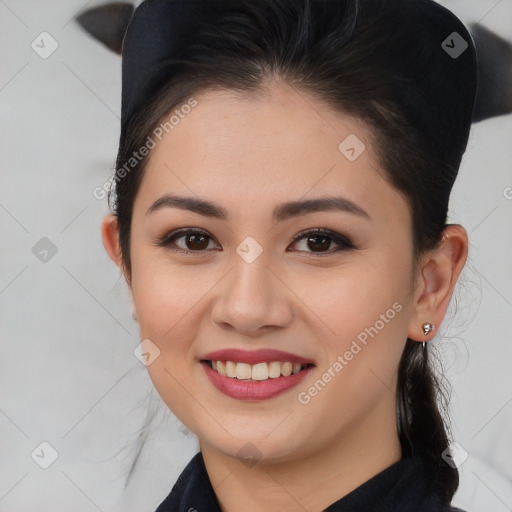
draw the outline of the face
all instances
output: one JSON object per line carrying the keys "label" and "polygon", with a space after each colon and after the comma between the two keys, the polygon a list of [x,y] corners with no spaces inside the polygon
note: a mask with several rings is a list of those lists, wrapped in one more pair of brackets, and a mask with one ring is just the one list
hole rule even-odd
{"label": "face", "polygon": [[[204,444],[234,458],[250,445],[262,461],[292,460],[310,453],[331,449],[339,440],[371,435],[381,424],[394,424],[396,375],[411,316],[411,296],[413,280],[411,218],[405,198],[384,179],[365,124],[335,112],[308,95],[284,85],[272,85],[265,95],[243,97],[231,91],[209,91],[195,96],[197,104],[152,150],[134,205],[131,232],[131,290],[143,340],[150,339],[156,358],[148,367],[149,375],[166,405]],[[196,202],[178,201],[163,197],[180,196]],[[223,370],[239,377],[222,376]],[[329,197],[332,202],[314,202]]]}

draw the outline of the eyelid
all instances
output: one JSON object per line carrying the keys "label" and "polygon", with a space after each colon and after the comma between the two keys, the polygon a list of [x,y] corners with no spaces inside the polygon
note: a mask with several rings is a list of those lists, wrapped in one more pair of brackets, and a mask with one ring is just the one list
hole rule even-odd
{"label": "eyelid", "polygon": [[[292,245],[308,235],[313,236],[323,235],[328,237],[340,247],[323,252],[305,251],[295,251],[301,253],[305,253],[317,257],[327,256],[338,252],[345,251],[356,248],[349,238],[334,231],[324,228],[308,228],[298,233],[292,240],[290,245]],[[209,238],[219,245],[215,238],[206,231],[199,228],[185,227],[169,232],[157,241],[156,245],[163,247],[169,246],[173,241],[182,237],[188,234],[196,234],[203,235]],[[187,250],[177,247],[173,247],[172,250],[178,253],[187,254],[191,254],[195,256],[200,256],[208,253],[213,249],[205,250]]]}
{"label": "eyelid", "polygon": [[[209,238],[219,245],[215,238],[210,234],[206,231],[199,228],[185,227],[177,229],[166,234],[162,238],[158,239],[156,245],[166,248],[168,246],[176,240],[188,234],[194,234],[203,235]],[[198,251],[186,250],[179,247],[172,247],[171,250],[183,254],[190,254],[196,256],[201,256],[211,251],[213,249]]]}
{"label": "eyelid", "polygon": [[320,235],[324,235],[330,237],[334,241],[340,242],[345,245],[353,247],[353,245],[349,238],[334,231],[324,228],[309,228],[304,230],[299,233],[293,238],[292,243],[294,243],[307,235],[313,235],[311,236]]}

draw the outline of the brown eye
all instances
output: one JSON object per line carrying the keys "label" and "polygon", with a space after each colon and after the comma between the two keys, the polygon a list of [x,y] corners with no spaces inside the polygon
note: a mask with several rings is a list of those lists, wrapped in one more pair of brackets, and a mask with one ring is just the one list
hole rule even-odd
{"label": "brown eye", "polygon": [[[325,229],[316,229],[301,233],[294,238],[292,245],[298,246],[297,251],[307,253],[321,255],[327,255],[356,248],[347,237]],[[216,244],[213,238],[204,231],[192,229],[181,229],[168,234],[158,241],[157,245],[163,247],[167,247],[172,250],[179,253],[200,255],[205,254],[212,250],[223,250],[215,247]]]}
{"label": "brown eye", "polygon": [[307,236],[307,242],[308,248],[315,252],[320,251],[328,250],[331,243],[330,237],[317,235],[312,236]]}
{"label": "brown eye", "polygon": [[[296,245],[299,252],[317,253],[320,255],[327,255],[341,251],[355,248],[349,239],[332,231],[324,229],[317,229],[304,232],[298,234],[293,241],[293,245]],[[332,244],[334,244],[335,248],[332,248]]]}
{"label": "brown eye", "polygon": [[182,229],[169,233],[156,243],[158,246],[167,247],[177,252],[186,253],[205,253],[214,247],[209,246],[213,242],[213,238],[205,232],[191,229]]}
{"label": "brown eye", "polygon": [[207,248],[208,244],[208,237],[201,234],[192,234],[181,237],[185,239],[185,244],[189,250],[203,250]]}

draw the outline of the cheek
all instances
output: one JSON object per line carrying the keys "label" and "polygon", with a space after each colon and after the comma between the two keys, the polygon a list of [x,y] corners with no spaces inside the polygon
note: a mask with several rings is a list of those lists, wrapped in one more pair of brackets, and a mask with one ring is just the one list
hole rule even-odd
{"label": "cheek", "polygon": [[325,429],[325,436],[334,435],[345,421],[364,417],[379,409],[378,404],[384,401],[389,405],[393,400],[398,366],[406,338],[407,326],[407,309],[404,303],[406,281],[398,281],[396,277],[403,274],[386,272],[370,266],[365,271],[355,267],[333,275],[324,282],[316,279],[316,287],[309,286],[308,300],[307,304],[322,320],[322,341],[325,355],[319,368],[316,380],[298,390],[298,401],[308,414],[319,418]]}
{"label": "cheek", "polygon": [[[376,325],[379,331],[394,330],[389,328],[394,324],[395,329],[403,324],[398,310],[404,311],[407,288],[407,276],[403,271],[399,271],[392,265],[382,260],[378,265],[366,258],[359,262],[326,271],[304,274],[294,279],[293,287],[295,292],[321,323],[331,339],[339,341],[342,346],[344,341],[356,338],[361,332],[363,340],[366,329]],[[401,268],[406,269],[405,261]]]}
{"label": "cheek", "polygon": [[[389,254],[367,255],[356,263],[331,270],[328,277],[300,279],[301,289],[298,294],[321,321],[322,339],[326,357],[322,361],[322,372],[329,372],[320,380],[329,382],[329,390],[323,398],[351,410],[370,404],[394,388],[398,365],[407,335],[408,317],[407,297],[409,284],[408,263],[403,256],[390,252]],[[358,396],[360,400],[354,401],[353,396]]]}
{"label": "cheek", "polygon": [[214,283],[212,277],[198,272],[197,267],[172,265],[165,254],[155,257],[154,251],[134,248],[132,255],[132,291],[142,335],[159,340],[171,336],[174,331],[179,330],[180,324],[185,324],[188,315],[195,311],[205,293]]}
{"label": "cheek", "polygon": [[159,355],[147,368],[150,377],[156,389],[167,406],[186,423],[191,414],[190,396],[197,393],[194,388],[198,376],[191,373],[199,370],[194,362],[193,342],[198,336],[199,325],[198,318],[206,314],[203,309],[205,293],[215,284],[212,278],[194,271],[194,267],[179,267],[140,251],[134,250],[132,258],[132,291],[138,319],[141,340],[149,339],[158,347]]}

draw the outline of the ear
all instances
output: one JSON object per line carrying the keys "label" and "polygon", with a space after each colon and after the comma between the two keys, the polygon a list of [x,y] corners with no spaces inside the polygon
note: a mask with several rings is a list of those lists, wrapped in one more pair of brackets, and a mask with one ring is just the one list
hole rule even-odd
{"label": "ear", "polygon": [[103,220],[101,226],[101,232],[103,245],[107,253],[111,259],[122,272],[129,285],[130,285],[129,277],[123,261],[121,247],[119,240],[119,226],[116,217],[112,214],[107,214]]}
{"label": "ear", "polygon": [[[422,342],[430,340],[435,337],[444,318],[457,281],[467,259],[468,247],[468,239],[466,230],[461,225],[450,225],[445,228],[442,241],[437,249],[428,253],[420,267],[414,292],[414,306],[415,310],[410,322],[408,333],[410,339]],[[428,334],[424,335],[422,326],[427,321],[435,326],[434,330]]]}
{"label": "ear", "polygon": [[101,42],[109,49],[118,54],[122,54],[122,43],[130,20],[134,11],[134,5],[126,2],[114,2],[88,9],[78,16],[76,19],[80,26],[93,37]]}

